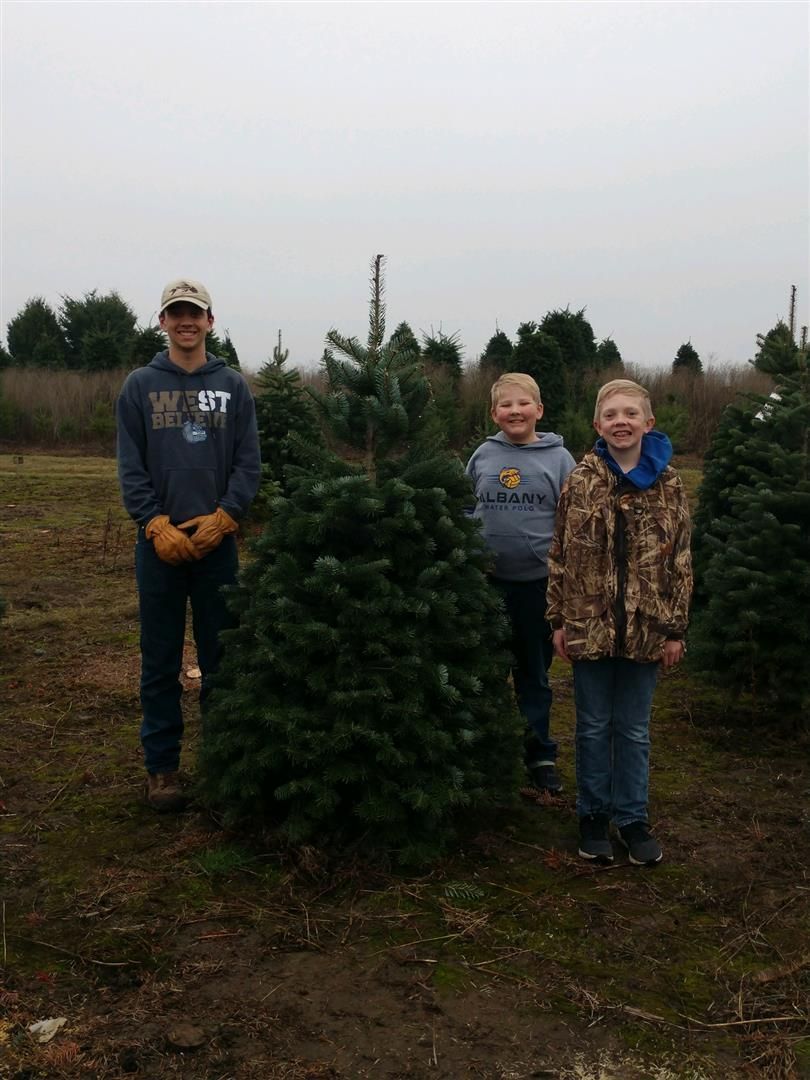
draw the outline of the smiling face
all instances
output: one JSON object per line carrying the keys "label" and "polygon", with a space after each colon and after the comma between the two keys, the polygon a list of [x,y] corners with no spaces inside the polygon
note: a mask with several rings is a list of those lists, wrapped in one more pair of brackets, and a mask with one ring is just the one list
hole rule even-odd
{"label": "smiling face", "polygon": [[600,405],[598,417],[593,425],[598,434],[604,439],[614,458],[624,460],[639,454],[642,436],[653,428],[655,420],[649,409],[648,399],[638,394],[616,392],[604,398]]}
{"label": "smiling face", "polygon": [[525,445],[538,439],[535,429],[537,421],[543,416],[543,405],[528,391],[514,383],[504,383],[498,389],[498,399],[491,411],[492,419],[511,442],[517,445]]}
{"label": "smiling face", "polygon": [[170,357],[173,350],[182,355],[204,352],[206,334],[213,326],[214,320],[206,310],[188,302],[182,301],[168,305],[161,314],[159,320],[161,328],[166,332],[170,343]]}

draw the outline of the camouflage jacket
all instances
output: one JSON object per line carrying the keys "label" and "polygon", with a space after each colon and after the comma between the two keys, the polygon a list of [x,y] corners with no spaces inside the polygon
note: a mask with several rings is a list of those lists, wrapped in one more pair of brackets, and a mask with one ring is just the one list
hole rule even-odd
{"label": "camouflage jacket", "polygon": [[681,482],[675,470],[668,465],[648,490],[640,490],[614,474],[600,457],[591,451],[568,477],[558,504],[555,531],[548,556],[549,576],[547,618],[554,629],[565,628],[568,654],[575,660],[620,656],[641,662],[659,661],[666,638],[682,638],[686,630],[692,583],[689,509]]}

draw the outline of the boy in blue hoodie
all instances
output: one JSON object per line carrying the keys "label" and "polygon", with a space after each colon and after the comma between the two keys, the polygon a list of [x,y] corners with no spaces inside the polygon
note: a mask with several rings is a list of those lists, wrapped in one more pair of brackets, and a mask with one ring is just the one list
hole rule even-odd
{"label": "boy in blue hoodie", "polygon": [[563,789],[556,768],[557,744],[550,736],[549,726],[552,695],[547,674],[553,655],[550,627],[545,617],[548,570],[546,558],[553,531],[556,507],[563,483],[575,464],[560,435],[535,431],[544,411],[537,382],[525,373],[511,372],[503,374],[491,388],[491,417],[501,430],[486,440],[472,455],[465,470],[472,480],[477,501],[474,516],[481,522],[484,540],[494,555],[493,581],[503,597],[512,628],[513,682],[518,706],[527,723],[526,764],[531,782],[540,791],[556,794]]}
{"label": "boy in blue hoodie", "polygon": [[135,559],[141,630],[141,737],[147,773],[146,801],[156,812],[179,811],[186,805],[178,774],[183,726],[180,684],[187,602],[191,603],[194,636],[202,679],[200,699],[203,706],[221,654],[219,635],[230,622],[222,587],[236,582],[238,565],[235,532],[259,487],[260,457],[253,395],[241,374],[205,351],[205,337],[214,324],[210,294],[202,283],[183,278],[166,286],[161,297],[160,324],[169,339],[169,348],[127,377],[117,402],[118,470],[124,506],[138,525]]}
{"label": "boy in blue hoodie", "polygon": [[670,668],[682,659],[692,581],[689,509],[681,481],[670,463],[672,448],[667,435],[655,430],[649,395],[643,387],[624,378],[604,384],[597,396],[593,423],[599,438],[568,478],[559,503],[554,537],[549,553],[548,615],[556,654],[573,664],[576,716],[577,811],[579,819],[579,855],[597,863],[612,863],[611,823],[634,865],[654,865],[662,860],[662,850],[648,825],[649,737],[650,713],[659,667]]}

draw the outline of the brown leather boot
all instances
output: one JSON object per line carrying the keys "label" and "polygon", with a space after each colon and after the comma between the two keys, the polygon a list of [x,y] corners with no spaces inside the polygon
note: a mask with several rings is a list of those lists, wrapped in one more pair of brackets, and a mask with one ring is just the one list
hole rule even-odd
{"label": "brown leather boot", "polygon": [[165,773],[147,774],[145,798],[148,805],[159,813],[178,812],[184,810],[188,802],[187,796],[183,793],[178,772],[174,771]]}

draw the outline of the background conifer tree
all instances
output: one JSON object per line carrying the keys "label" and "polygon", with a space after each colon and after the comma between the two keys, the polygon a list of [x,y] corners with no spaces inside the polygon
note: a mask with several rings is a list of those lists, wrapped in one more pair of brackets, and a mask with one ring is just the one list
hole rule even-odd
{"label": "background conifer tree", "polygon": [[368,344],[330,330],[323,365],[327,386],[318,400],[341,454],[324,449],[316,466],[289,468],[289,495],[274,500],[272,514],[235,596],[241,626],[228,636],[225,663],[207,716],[199,766],[203,794],[232,822],[275,823],[292,842],[360,839],[366,845],[388,849],[402,862],[434,856],[453,837],[460,814],[508,796],[516,786],[522,734],[507,682],[508,659],[502,649],[505,626],[500,605],[485,576],[486,561],[476,523],[466,513],[472,497],[459,460],[446,450],[433,422],[428,383],[412,354],[384,341],[382,255],[373,261]]}
{"label": "background conifer tree", "polygon": [[693,663],[721,684],[753,692],[758,708],[770,711],[787,726],[805,724],[810,698],[810,667],[806,662],[810,647],[810,382],[805,361],[804,370],[780,378],[776,393],[726,410],[706,460],[698,513],[695,518],[695,561],[696,587],[692,625]]}
{"label": "background conifer tree", "polygon": [[596,341],[591,324],[585,317],[585,308],[573,313],[568,307],[564,310],[554,310],[545,314],[538,329],[553,338],[556,342],[561,352],[566,384],[567,396],[570,403],[578,401],[583,397],[585,373],[595,368],[598,362]]}
{"label": "background conifer tree", "polygon": [[447,335],[440,330],[423,335],[422,357],[429,369],[433,367],[445,370],[455,379],[460,379],[463,369],[461,347],[458,333]]}
{"label": "background conifer tree", "polygon": [[493,382],[497,375],[511,369],[513,344],[507,335],[502,331],[498,329],[487,343],[480,359],[480,365],[490,368],[493,374]]}
{"label": "background conifer tree", "polygon": [[690,341],[682,344],[678,349],[672,364],[672,369],[673,373],[682,372],[688,372],[697,375],[702,374],[702,363],[699,354]]}
{"label": "background conifer tree", "polygon": [[115,290],[102,295],[94,288],[80,299],[63,296],[59,314],[59,319],[67,346],[67,366],[77,370],[105,370],[131,366],[138,335],[137,318],[134,311]]}
{"label": "background conifer tree", "polygon": [[410,326],[406,321],[402,321],[396,328],[391,336],[391,343],[401,350],[407,350],[415,356],[418,356],[421,352],[421,348],[415,334]]}
{"label": "background conifer tree", "polygon": [[229,366],[240,369],[240,365],[237,351],[226,329],[224,339],[219,337],[215,330],[209,330],[206,335],[205,344],[206,352],[226,361]]}
{"label": "background conifer tree", "polygon": [[300,465],[315,457],[324,444],[313,400],[302,385],[299,372],[285,367],[290,351],[283,348],[280,329],[277,343],[270,358],[256,374],[256,410],[262,458],[262,481],[259,494],[251,507],[250,516],[253,521],[267,520],[270,514],[270,503],[273,497],[286,492],[286,471],[289,465]]}
{"label": "background conifer tree", "polygon": [[518,326],[517,341],[512,354],[512,364],[513,370],[530,374],[538,383],[544,405],[544,414],[539,425],[540,430],[556,431],[568,403],[566,375],[562,352],[555,338],[546,333],[533,322],[527,322]]}
{"label": "background conifer tree", "polygon": [[772,375],[779,374],[788,374],[795,371],[800,367],[801,353],[795,342],[789,326],[781,318],[772,329],[765,334],[757,334],[757,351],[752,362],[757,369]]}
{"label": "background conifer tree", "polygon": [[34,366],[56,368],[64,366],[67,350],[67,346],[62,328],[56,314],[43,298],[35,297],[28,300],[22,309],[12,318],[7,327],[7,336],[8,348],[13,363],[18,366]]}
{"label": "background conifer tree", "polygon": [[152,325],[138,330],[133,350],[133,356],[132,361],[134,367],[149,364],[157,353],[165,351],[168,347],[168,341],[167,337],[160,327]]}
{"label": "background conifer tree", "polygon": [[616,343],[612,338],[608,337],[600,341],[596,349],[594,364],[596,370],[601,371],[611,367],[618,368],[623,367],[623,359]]}

